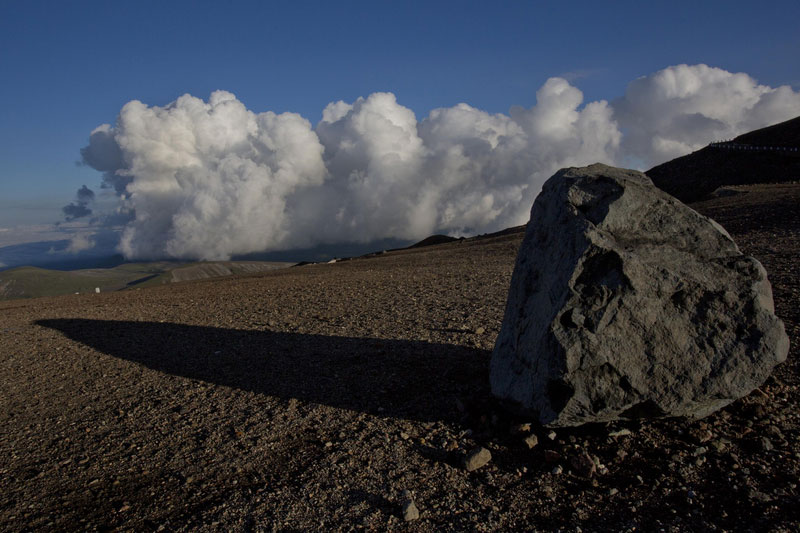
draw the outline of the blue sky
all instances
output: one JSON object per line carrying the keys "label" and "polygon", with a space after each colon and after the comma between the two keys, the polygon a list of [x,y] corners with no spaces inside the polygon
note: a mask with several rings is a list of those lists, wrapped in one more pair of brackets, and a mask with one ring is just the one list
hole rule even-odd
{"label": "blue sky", "polygon": [[357,2],[74,2],[0,1],[0,210],[0,227],[59,221],[61,207],[70,201],[81,184],[97,189],[102,177],[94,169],[76,164],[92,130],[102,123],[114,123],[122,105],[135,98],[151,106],[164,106],[186,92],[206,100],[214,89],[230,91],[251,111],[295,111],[316,125],[326,104],[389,90],[421,120],[433,109],[463,102],[490,113],[508,113],[511,106],[533,107],[537,90],[552,76],[561,76],[583,92],[585,102],[621,97],[630,81],[672,65],[702,63],[731,72],[745,72],[764,86],[800,88],[800,4],[796,0],[768,2]]}

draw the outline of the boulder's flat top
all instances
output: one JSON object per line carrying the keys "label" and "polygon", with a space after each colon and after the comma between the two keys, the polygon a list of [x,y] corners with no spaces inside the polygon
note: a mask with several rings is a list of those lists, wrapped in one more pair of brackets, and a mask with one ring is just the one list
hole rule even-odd
{"label": "boulder's flat top", "polygon": [[[539,444],[531,450],[509,428],[512,423],[489,398],[488,361],[500,324],[521,232],[391,253],[365,259],[115,293],[2,302],[0,310],[0,530],[206,530],[210,531],[391,530],[477,531],[582,527],[583,531],[639,528],[792,530],[800,523],[800,365],[800,184],[745,187],[694,206],[725,225],[744,252],[757,256],[770,274],[778,316],[784,320],[792,345],[788,359],[762,389],[699,422],[668,421],[557,431],[554,441],[539,429]],[[579,475],[571,458],[596,455],[608,471],[589,480]],[[492,462],[473,472],[463,469],[462,456],[479,445],[491,451]],[[421,518],[402,522],[403,490],[410,491]],[[631,435],[609,436],[622,428]]]}

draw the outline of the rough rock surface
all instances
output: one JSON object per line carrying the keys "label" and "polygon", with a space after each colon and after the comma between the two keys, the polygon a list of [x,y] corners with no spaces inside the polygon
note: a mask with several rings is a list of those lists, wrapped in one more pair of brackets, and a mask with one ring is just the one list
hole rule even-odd
{"label": "rough rock surface", "polygon": [[585,423],[660,416],[703,417],[756,389],[788,354],[788,340],[782,323],[774,314],[772,292],[763,267],[752,257],[744,256],[723,228],[655,187],[643,173],[599,165],[561,170],[546,182],[534,205],[514,270],[503,323],[491,360],[491,388],[496,397],[511,400],[549,426],[577,426]]}
{"label": "rough rock surface", "polygon": [[492,456],[490,451],[483,447],[476,447],[465,456],[463,463],[466,470],[470,472],[477,470],[488,464],[491,460]]}

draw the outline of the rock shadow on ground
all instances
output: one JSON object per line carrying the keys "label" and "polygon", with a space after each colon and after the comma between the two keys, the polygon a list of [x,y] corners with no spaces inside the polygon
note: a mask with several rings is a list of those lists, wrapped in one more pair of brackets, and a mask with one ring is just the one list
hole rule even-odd
{"label": "rock shadow on ground", "polygon": [[186,325],[170,323],[83,319],[49,319],[35,321],[36,325],[59,331],[67,337],[102,353],[164,373],[255,393],[309,402],[376,415],[425,421],[457,422],[461,417],[455,399],[466,397],[489,396],[488,373],[489,351],[456,345],[429,343],[420,341],[346,337]]}

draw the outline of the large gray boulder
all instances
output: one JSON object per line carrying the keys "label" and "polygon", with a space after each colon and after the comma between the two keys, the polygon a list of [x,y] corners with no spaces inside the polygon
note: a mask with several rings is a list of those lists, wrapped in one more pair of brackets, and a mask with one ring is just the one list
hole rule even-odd
{"label": "large gray boulder", "polygon": [[643,417],[676,416],[700,418],[749,393],[766,379],[775,365],[786,359],[789,343],[782,322],[775,316],[771,290],[764,268],[754,258],[743,255],[724,228],[653,186],[649,178],[640,172],[599,165],[561,170],[548,180],[535,201],[514,270],[502,327],[492,355],[490,379],[494,395],[512,402],[545,425],[556,427]]}

